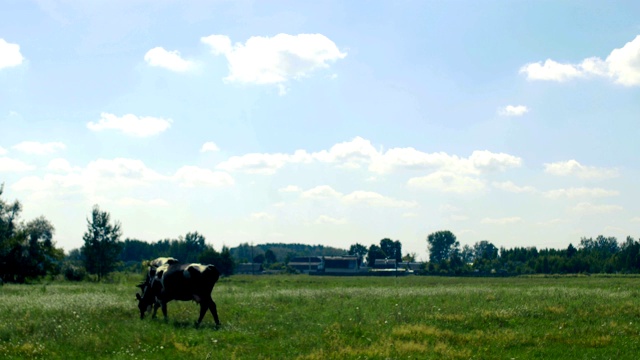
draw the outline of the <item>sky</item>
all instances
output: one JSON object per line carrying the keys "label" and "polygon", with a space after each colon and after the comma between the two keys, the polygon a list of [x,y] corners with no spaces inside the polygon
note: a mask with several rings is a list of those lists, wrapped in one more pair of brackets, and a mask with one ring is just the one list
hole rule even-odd
{"label": "sky", "polygon": [[348,248],[352,244],[377,245],[383,237],[401,241],[404,252],[428,259],[426,236],[441,229],[453,232],[463,247],[486,239],[498,247],[564,248],[578,245],[582,237],[615,236],[619,241],[640,236],[640,4],[636,1],[432,1],[161,1],[1,0],[0,5],[0,182],[4,184],[3,200],[23,203],[22,221],[44,216],[55,226],[55,243],[67,251],[80,246],[94,204],[122,225],[123,237],[153,242],[198,231],[217,249],[248,243],[284,242]]}

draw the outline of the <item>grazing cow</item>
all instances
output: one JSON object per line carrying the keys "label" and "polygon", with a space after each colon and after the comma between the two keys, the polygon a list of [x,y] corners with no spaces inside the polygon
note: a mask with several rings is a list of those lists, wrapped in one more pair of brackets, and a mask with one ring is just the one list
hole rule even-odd
{"label": "grazing cow", "polygon": [[220,325],[216,304],[211,297],[211,293],[215,284],[220,277],[220,273],[214,265],[188,264],[166,264],[157,268],[154,276],[142,295],[136,293],[136,298],[138,299],[141,319],[143,319],[148,307],[155,304],[153,313],[153,317],[156,317],[157,308],[160,307],[166,320],[167,316],[167,309],[166,304],[173,300],[177,300],[186,301],[193,300],[200,304],[200,315],[197,322],[199,326],[208,309],[212,314],[216,325]]}
{"label": "grazing cow", "polygon": [[[160,257],[153,260],[142,262],[149,267],[146,275],[145,280],[137,285],[142,291],[142,295],[146,292],[152,281],[158,269],[164,265],[170,265],[180,263],[177,259],[170,257]],[[146,312],[150,310],[151,306],[150,304],[145,311]]]}

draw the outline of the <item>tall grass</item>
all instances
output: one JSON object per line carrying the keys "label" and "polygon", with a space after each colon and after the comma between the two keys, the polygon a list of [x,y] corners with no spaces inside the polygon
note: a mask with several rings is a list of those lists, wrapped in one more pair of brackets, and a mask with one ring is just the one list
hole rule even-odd
{"label": "tall grass", "polygon": [[199,328],[195,328],[199,307],[191,302],[172,302],[168,304],[169,320],[139,320],[135,297],[135,278],[108,284],[55,282],[47,284],[25,285],[6,284],[0,288],[0,359],[83,359],[88,358],[123,359],[522,359],[636,359],[640,353],[640,292],[637,278],[615,277],[446,278],[441,277],[362,278],[313,277],[301,276],[237,276],[221,279],[213,292],[223,326],[217,330],[209,313]]}

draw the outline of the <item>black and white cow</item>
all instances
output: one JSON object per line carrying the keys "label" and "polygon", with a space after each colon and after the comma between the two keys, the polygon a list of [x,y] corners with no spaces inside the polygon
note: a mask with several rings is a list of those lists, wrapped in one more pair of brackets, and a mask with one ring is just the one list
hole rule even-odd
{"label": "black and white cow", "polygon": [[[148,268],[145,276],[145,280],[137,285],[141,290],[144,295],[146,291],[149,286],[150,286],[152,281],[155,276],[157,269],[165,265],[169,265],[178,264],[179,262],[178,260],[172,257],[160,257],[153,260],[143,262]],[[145,311],[146,312],[152,308],[150,304]]]}
{"label": "black and white cow", "polygon": [[146,288],[142,295],[136,294],[141,319],[143,319],[148,307],[154,304],[153,317],[156,316],[157,308],[160,307],[166,320],[167,316],[167,303],[173,300],[177,300],[186,301],[193,300],[200,304],[200,315],[198,319],[197,324],[201,323],[208,309],[212,313],[216,325],[220,325],[216,304],[211,297],[211,293],[215,284],[220,277],[220,273],[214,265],[188,264],[164,264],[156,269],[155,274],[150,283]]}

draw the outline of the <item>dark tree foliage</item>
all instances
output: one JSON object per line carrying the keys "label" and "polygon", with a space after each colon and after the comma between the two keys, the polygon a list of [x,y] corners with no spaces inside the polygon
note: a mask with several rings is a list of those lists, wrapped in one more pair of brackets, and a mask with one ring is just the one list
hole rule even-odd
{"label": "dark tree foliage", "polygon": [[276,256],[274,252],[270,249],[269,249],[264,253],[265,261],[268,264],[273,264],[277,262],[278,261]]}
{"label": "dark tree foliage", "polygon": [[206,246],[206,249],[201,253],[199,258],[199,262],[203,264],[211,264],[215,265],[222,274],[226,276],[232,275],[235,268],[235,262],[228,247],[223,246],[221,252],[217,252],[212,246]]}
{"label": "dark tree foliage", "polygon": [[360,266],[361,265],[365,255],[368,253],[367,249],[364,245],[357,243],[352,245],[351,245],[348,251],[348,254],[351,255],[357,256],[358,260],[358,265]]}
{"label": "dark tree foliage", "polygon": [[430,262],[441,263],[449,259],[453,251],[459,248],[459,243],[454,235],[451,231],[445,230],[429,234],[427,238],[429,255]]}
{"label": "dark tree foliage", "polygon": [[386,258],[394,259],[398,262],[402,262],[402,246],[399,240],[394,241],[388,238],[383,238],[385,239],[380,240],[380,247],[382,251],[386,254]]}
{"label": "dark tree foliage", "polygon": [[[0,279],[5,282],[23,282],[28,279],[32,279],[49,274],[57,274],[59,270],[59,263],[63,256],[63,251],[55,247],[53,239],[54,227],[47,219],[41,216],[26,223],[19,222],[19,217],[23,207],[17,200],[11,203],[6,202],[0,198]],[[0,197],[3,191],[3,185],[0,185]]]}
{"label": "dark tree foliage", "polygon": [[121,233],[121,226],[119,222],[111,223],[109,213],[101,210],[96,204],[92,210],[91,218],[87,220],[87,230],[83,236],[84,244],[81,250],[82,252],[85,267],[88,273],[97,275],[99,281],[116,268],[117,262],[121,252],[121,243],[120,239]]}
{"label": "dark tree foliage", "polygon": [[370,246],[367,257],[367,263],[369,267],[373,267],[376,259],[383,259],[387,258],[387,254],[378,246],[374,244]]}

